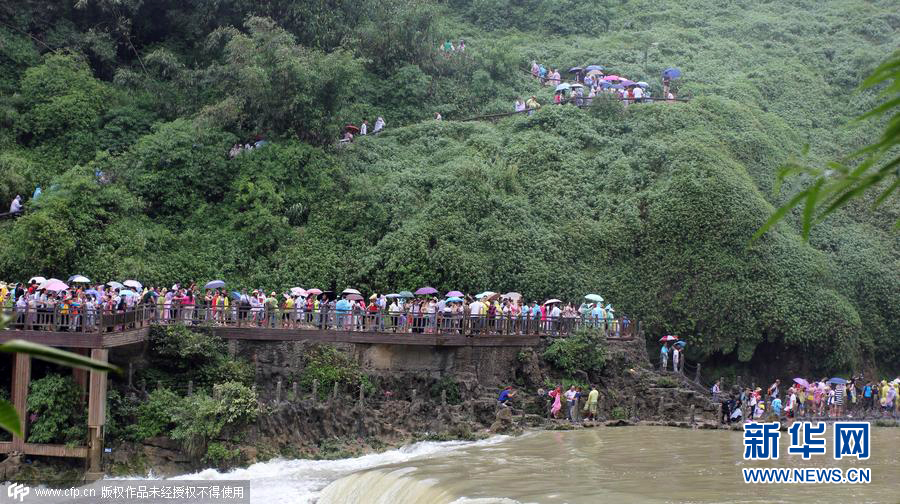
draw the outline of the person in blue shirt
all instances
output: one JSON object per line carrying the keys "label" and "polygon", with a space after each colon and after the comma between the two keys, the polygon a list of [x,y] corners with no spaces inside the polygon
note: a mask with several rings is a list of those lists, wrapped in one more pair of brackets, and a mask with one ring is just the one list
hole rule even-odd
{"label": "person in blue shirt", "polygon": [[507,403],[511,398],[515,396],[516,393],[511,386],[507,386],[506,388],[501,391],[498,397],[498,407],[508,407]]}
{"label": "person in blue shirt", "polygon": [[660,353],[660,358],[661,370],[665,371],[667,367],[668,359],[668,346],[664,343],[661,348]]}

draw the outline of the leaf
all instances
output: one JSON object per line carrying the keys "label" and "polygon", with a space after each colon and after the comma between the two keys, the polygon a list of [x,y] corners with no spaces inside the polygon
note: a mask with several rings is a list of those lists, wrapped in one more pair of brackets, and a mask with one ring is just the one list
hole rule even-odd
{"label": "leaf", "polygon": [[82,369],[101,371],[111,371],[121,375],[121,369],[109,363],[96,360],[74,353],[43,345],[22,340],[14,339],[0,345],[0,351],[11,353],[20,353],[29,355],[50,362]]}
{"label": "leaf", "polygon": [[0,400],[0,427],[18,437],[22,437],[21,423],[18,415],[12,403],[5,400]]}

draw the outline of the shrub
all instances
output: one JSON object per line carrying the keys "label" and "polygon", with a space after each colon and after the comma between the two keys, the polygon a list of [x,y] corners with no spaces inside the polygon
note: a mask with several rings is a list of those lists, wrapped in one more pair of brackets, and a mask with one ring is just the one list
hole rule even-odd
{"label": "shrub", "polygon": [[615,420],[624,420],[628,418],[628,414],[624,407],[617,406],[612,409],[610,413],[610,417]]}
{"label": "shrub", "polygon": [[222,469],[230,467],[239,456],[241,451],[238,448],[230,449],[223,443],[219,442],[210,442],[207,447],[206,453],[203,458],[203,461],[212,465],[217,468]]}
{"label": "shrub", "polygon": [[169,436],[174,440],[181,441],[185,452],[195,459],[200,459],[207,453],[209,442],[223,435],[227,429],[235,429],[255,420],[258,414],[258,403],[255,391],[240,383],[231,382],[214,386],[214,394],[220,397],[217,399],[204,393],[199,393],[181,400],[173,409],[172,419],[174,426]]}
{"label": "shrub", "polygon": [[445,376],[430,386],[430,395],[433,400],[440,400],[442,390],[446,392],[446,400],[448,404],[459,404],[461,401],[461,396],[457,382],[450,376]]}
{"label": "shrub", "polygon": [[556,368],[566,373],[571,374],[577,371],[594,372],[602,371],[605,361],[605,340],[600,332],[586,328],[582,328],[567,338],[561,338],[554,340],[543,354],[543,358]]}
{"label": "shrub", "polygon": [[318,394],[320,399],[325,399],[330,394],[335,383],[339,386],[357,386],[362,383],[365,392],[372,393],[372,386],[367,376],[361,372],[358,364],[333,346],[329,345],[318,345],[307,351],[305,364],[299,379],[300,385],[305,389],[311,389],[314,380],[318,380]]}
{"label": "shrub", "polygon": [[27,403],[28,412],[36,417],[32,423],[28,433],[28,441],[36,443],[69,443],[74,442],[83,443],[87,438],[86,409],[81,390],[71,377],[64,377],[57,374],[50,374],[31,383]]}

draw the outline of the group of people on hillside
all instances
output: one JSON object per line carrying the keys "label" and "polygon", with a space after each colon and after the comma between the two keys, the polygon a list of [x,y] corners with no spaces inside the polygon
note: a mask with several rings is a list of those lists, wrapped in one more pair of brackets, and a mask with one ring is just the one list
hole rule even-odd
{"label": "group of people on hillside", "polygon": [[[357,134],[363,136],[370,134],[369,129],[369,123],[367,119],[363,119],[359,127],[354,124],[347,124],[344,128],[340,141],[342,143],[347,143],[352,142]],[[378,116],[372,129],[371,134],[378,134],[385,128],[386,124],[382,116]]]}
{"label": "group of people on hillside", "polygon": [[[631,103],[641,103],[651,99],[651,91],[649,85],[644,82],[636,82],[617,75],[606,75],[600,67],[590,70],[575,68],[571,70],[575,75],[574,81],[570,84],[565,82],[558,69],[548,69],[542,64],[532,61],[530,73],[544,85],[553,86],[556,90],[554,97],[554,104],[562,104],[569,103],[579,106],[590,105],[595,97],[605,94],[620,99],[627,105]],[[671,78],[663,76],[663,96],[666,101],[674,101],[675,97],[670,88]],[[516,111],[527,109],[532,110],[538,108],[528,106],[522,107],[520,98],[516,103]]]}
{"label": "group of people on hillside", "polygon": [[464,39],[460,38],[458,43],[455,47],[450,38],[447,38],[444,43],[440,46],[440,50],[446,55],[456,52],[461,53],[465,52],[466,44]]}
{"label": "group of people on hillside", "polygon": [[[837,378],[808,381],[802,378],[796,378],[793,383],[785,389],[780,379],[776,379],[764,392],[760,387],[742,389],[732,397],[722,401],[722,422],[783,420],[792,421],[799,419],[886,416],[900,418],[900,378],[876,380],[867,380],[859,376],[850,380]],[[721,392],[721,379],[713,385],[714,401]]]}
{"label": "group of people on hillside", "polygon": [[228,155],[230,159],[233,159],[242,153],[251,151],[265,146],[267,142],[262,136],[257,135],[253,141],[242,144],[243,143],[235,143],[229,151]]}

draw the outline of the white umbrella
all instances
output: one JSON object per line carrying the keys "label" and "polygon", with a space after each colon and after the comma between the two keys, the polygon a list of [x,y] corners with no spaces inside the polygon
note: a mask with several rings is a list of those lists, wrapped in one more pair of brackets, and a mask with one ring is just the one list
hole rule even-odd
{"label": "white umbrella", "polygon": [[28,283],[35,283],[40,284],[48,280],[44,277],[40,276],[35,276],[30,279]]}
{"label": "white umbrella", "polygon": [[508,292],[502,296],[502,298],[507,299],[509,299],[514,301],[518,301],[523,296],[519,293],[515,292]]}
{"label": "white umbrella", "polygon": [[293,295],[298,296],[306,297],[308,295],[307,291],[300,287],[292,287],[290,291]]}
{"label": "white umbrella", "polygon": [[138,291],[142,290],[142,286],[143,287],[141,283],[135,280],[127,280],[122,283],[126,286],[131,287],[136,290]]}
{"label": "white umbrella", "polygon": [[117,289],[121,289],[120,290],[124,288],[124,284],[115,281],[111,281],[106,283],[106,285],[113,288]]}
{"label": "white umbrella", "polygon": [[342,290],[342,294],[354,294],[361,295],[360,291],[350,288],[348,288],[343,291]]}
{"label": "white umbrella", "polygon": [[485,291],[475,296],[476,299],[482,299],[482,298],[491,296],[495,294],[495,292],[491,291]]}
{"label": "white umbrella", "polygon": [[82,275],[75,275],[71,277],[70,276],[69,281],[71,283],[90,283],[90,280],[86,277]]}
{"label": "white umbrella", "polygon": [[544,305],[554,304],[556,303],[560,303],[563,301],[556,299],[551,299],[549,300],[544,302]]}

